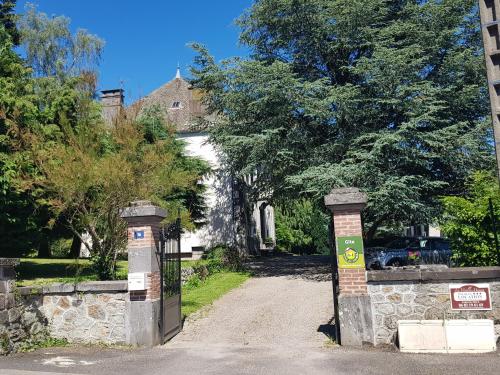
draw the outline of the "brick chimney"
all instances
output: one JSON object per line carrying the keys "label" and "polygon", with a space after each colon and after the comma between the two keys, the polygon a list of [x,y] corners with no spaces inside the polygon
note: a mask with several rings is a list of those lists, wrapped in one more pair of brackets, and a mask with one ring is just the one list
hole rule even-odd
{"label": "brick chimney", "polygon": [[109,126],[113,125],[113,124],[120,112],[123,107],[124,101],[124,89],[113,89],[109,90],[102,90],[101,100],[103,108],[103,113],[102,113],[105,123]]}

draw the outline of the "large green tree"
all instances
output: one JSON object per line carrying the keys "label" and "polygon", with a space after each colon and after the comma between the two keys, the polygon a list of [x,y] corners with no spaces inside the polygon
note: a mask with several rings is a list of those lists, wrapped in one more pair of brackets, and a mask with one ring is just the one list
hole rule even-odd
{"label": "large green tree", "polygon": [[[121,208],[125,207],[132,201],[140,199],[148,199],[166,208],[173,219],[184,202],[177,199],[169,199],[179,191],[195,188],[201,176],[197,168],[185,168],[185,157],[171,132],[160,138],[148,139],[143,123],[132,118],[119,118],[113,128],[105,126],[101,120],[93,118],[92,110],[79,114],[80,121],[77,127],[62,126],[57,134],[48,135],[39,129],[28,134],[29,143],[39,173],[35,175],[27,175],[24,179],[32,189],[43,189],[47,197],[46,204],[55,217],[62,217],[69,228],[89,250],[96,271],[101,280],[114,278],[117,255],[126,248],[126,224],[119,216]],[[187,210],[183,211],[185,222],[189,223],[189,214]],[[89,234],[89,239],[82,235],[83,231]]]}
{"label": "large green tree", "polygon": [[365,212],[366,235],[371,238],[380,225],[430,221],[439,211],[439,195],[463,192],[465,177],[475,168],[491,168],[493,159],[490,138],[486,85],[476,2],[472,0],[259,0],[237,21],[241,28],[241,42],[252,51],[247,59],[230,59],[217,64],[204,46],[193,45],[199,53],[192,70],[194,86],[206,91],[206,105],[217,116],[211,126],[212,137],[227,155],[233,169],[242,174],[258,172],[255,193],[274,199],[288,199],[302,195],[319,199],[333,187],[358,186],[369,194],[368,208]]}
{"label": "large green tree", "polygon": [[22,255],[28,253],[36,244],[39,238],[39,229],[42,224],[39,217],[34,217],[35,205],[32,195],[16,188],[16,181],[19,176],[20,165],[24,164],[29,157],[29,153],[18,143],[13,141],[19,136],[19,128],[15,125],[22,122],[26,128],[33,127],[37,122],[39,112],[34,102],[35,97],[29,69],[22,60],[13,50],[13,43],[11,35],[5,30],[4,26],[0,23],[0,237],[2,238],[1,255]]}
{"label": "large green tree", "polygon": [[83,29],[79,29],[73,34],[70,29],[70,19],[64,16],[50,17],[46,14],[38,11],[34,5],[28,3],[25,13],[20,19],[19,28],[23,47],[25,51],[28,64],[32,67],[35,75],[45,77],[54,77],[65,78],[78,75],[85,71],[95,71],[100,59],[104,45],[104,41],[95,35],[89,33]]}
{"label": "large green tree", "polygon": [[[63,236],[72,235],[65,227],[63,214],[55,218],[47,205],[49,198],[43,189],[27,189],[19,180],[20,172],[26,175],[36,175],[37,169],[24,135],[36,129],[41,130],[47,135],[58,134],[63,126],[75,127],[90,118],[91,104],[86,98],[94,93],[92,84],[103,43],[99,38],[80,30],[75,34],[71,33],[68,19],[63,17],[49,17],[45,14],[37,12],[33,5],[28,5],[25,14],[20,16],[13,14],[15,1],[3,1],[0,5],[0,47],[1,51],[0,74],[0,165],[1,177],[0,234],[5,240],[3,246],[4,252],[11,255],[24,255],[34,251],[43,257],[50,256],[50,243]],[[26,53],[26,61],[18,56],[13,49],[19,42]],[[99,117],[99,112],[94,109],[94,119]],[[19,20],[19,30],[15,25]],[[78,247],[76,240],[75,253]]]}
{"label": "large green tree", "polygon": [[[104,126],[101,116],[101,105],[95,100],[97,65],[103,43],[100,39],[83,31],[72,34],[69,28],[69,20],[62,17],[49,17],[29,6],[27,12],[21,19],[20,26],[22,46],[27,53],[25,61],[14,52],[12,37],[0,23],[0,177],[0,235],[5,239],[2,245],[2,255],[6,248],[19,255],[36,246],[39,255],[49,255],[49,244],[56,238],[74,236],[74,249],[77,253],[80,242],[90,250],[99,278],[113,278],[118,253],[123,250],[126,240],[125,224],[119,217],[119,209],[136,199],[150,199],[167,208],[173,216],[180,210],[186,227],[193,227],[203,214],[203,200],[199,197],[202,190],[198,183],[209,169],[206,163],[186,156],[183,144],[176,140],[173,130],[153,111],[146,111],[140,118],[120,117],[115,127]],[[91,240],[81,235],[88,232]]]}

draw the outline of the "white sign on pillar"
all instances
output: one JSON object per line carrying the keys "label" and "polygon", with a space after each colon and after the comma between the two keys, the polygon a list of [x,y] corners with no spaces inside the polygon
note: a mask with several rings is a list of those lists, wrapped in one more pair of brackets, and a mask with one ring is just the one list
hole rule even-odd
{"label": "white sign on pillar", "polygon": [[128,276],[128,290],[131,291],[139,291],[146,290],[146,273],[129,273]]}

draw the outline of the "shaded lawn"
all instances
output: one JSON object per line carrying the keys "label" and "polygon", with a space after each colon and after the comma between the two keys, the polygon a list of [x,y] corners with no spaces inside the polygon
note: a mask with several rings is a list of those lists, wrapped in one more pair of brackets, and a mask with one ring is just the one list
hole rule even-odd
{"label": "shaded lawn", "polygon": [[[54,283],[71,283],[87,281],[94,281],[98,280],[97,275],[93,272],[90,261],[86,259],[52,259],[30,258],[22,258],[20,265],[16,267],[17,275],[17,285],[21,286],[42,285]],[[117,261],[117,279],[127,279],[128,265],[128,261]]]}
{"label": "shaded lawn", "polygon": [[210,276],[198,286],[183,286],[182,291],[182,315],[187,316],[207,305],[211,304],[217,299],[231,290],[239,286],[250,277],[250,273],[236,272],[221,272]]}
{"label": "shaded lawn", "polygon": [[[59,259],[51,258],[47,259],[41,258],[22,258],[20,265],[16,267],[17,277],[17,285],[21,286],[44,285],[54,283],[71,283],[87,281],[96,281],[98,279],[91,267],[91,262],[87,259]],[[123,260],[117,262],[117,279],[126,281],[128,272],[128,261]],[[184,260],[180,263],[182,268],[187,268],[191,267],[197,263],[207,263],[201,259],[201,261]]]}

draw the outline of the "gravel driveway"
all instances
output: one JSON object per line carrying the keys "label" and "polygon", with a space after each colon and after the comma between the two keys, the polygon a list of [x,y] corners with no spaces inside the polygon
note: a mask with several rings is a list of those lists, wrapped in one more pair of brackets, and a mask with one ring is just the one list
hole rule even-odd
{"label": "gravel driveway", "polygon": [[320,348],[328,342],[328,327],[333,315],[331,275],[328,257],[276,257],[252,262],[249,266],[257,276],[248,280],[240,287],[225,295],[208,308],[193,315],[186,321],[182,332],[165,346],[169,348],[222,347],[227,346],[264,347],[302,350],[307,347]]}

